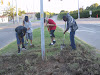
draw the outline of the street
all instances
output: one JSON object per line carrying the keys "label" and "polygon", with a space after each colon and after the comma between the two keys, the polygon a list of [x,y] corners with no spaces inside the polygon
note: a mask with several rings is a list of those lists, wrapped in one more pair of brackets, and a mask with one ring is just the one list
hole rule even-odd
{"label": "street", "polygon": [[[100,49],[100,25],[96,24],[78,24],[79,29],[76,31],[76,37],[77,37],[82,40],[91,45],[97,48],[98,49]],[[60,26],[62,28],[64,28],[64,25],[57,25]]]}

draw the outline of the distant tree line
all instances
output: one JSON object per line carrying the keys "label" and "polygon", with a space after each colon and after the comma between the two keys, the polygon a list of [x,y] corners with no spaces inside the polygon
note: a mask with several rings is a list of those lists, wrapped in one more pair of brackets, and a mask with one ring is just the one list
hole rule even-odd
{"label": "distant tree line", "polygon": [[[47,17],[49,18],[57,14],[54,13],[46,12],[44,12],[44,13],[44,18]],[[40,19],[40,12],[37,12],[35,15],[37,18],[38,19]]]}
{"label": "distant tree line", "polygon": [[[99,18],[100,16],[100,5],[98,3],[94,3],[96,4],[92,4],[91,6],[86,7],[86,9],[81,8],[79,9],[80,13],[80,18],[86,18],[90,17],[89,12],[91,9],[92,13],[91,17],[97,17],[97,13]],[[76,11],[70,11],[69,13],[76,19],[78,18],[78,10],[74,10]],[[68,11],[61,10],[61,11],[58,15],[58,19],[62,19],[62,16],[67,14],[68,12]]]}
{"label": "distant tree line", "polygon": [[[9,7],[3,15],[3,16],[7,16],[6,15],[12,18],[12,20],[15,15],[16,17],[15,7]],[[23,9],[22,11],[19,7],[18,11],[18,15],[21,16],[23,16],[21,15],[26,13]],[[14,11],[14,16],[13,14]]]}

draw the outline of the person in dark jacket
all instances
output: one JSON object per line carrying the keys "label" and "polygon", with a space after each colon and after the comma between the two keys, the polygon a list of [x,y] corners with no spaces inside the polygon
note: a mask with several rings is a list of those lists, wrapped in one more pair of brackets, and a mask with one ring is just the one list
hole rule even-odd
{"label": "person in dark jacket", "polygon": [[72,48],[72,50],[76,50],[76,47],[74,38],[75,32],[78,28],[78,27],[75,20],[74,19],[68,12],[66,16],[63,16],[63,20],[66,22],[67,20],[67,27],[65,31],[64,30],[64,35],[70,28],[70,39],[71,45],[70,45]]}
{"label": "person in dark jacket", "polygon": [[15,28],[16,36],[18,48],[18,53],[20,53],[20,44],[22,44],[22,48],[26,49],[25,48],[24,43],[24,37],[27,30],[27,28],[23,26],[19,26]]}

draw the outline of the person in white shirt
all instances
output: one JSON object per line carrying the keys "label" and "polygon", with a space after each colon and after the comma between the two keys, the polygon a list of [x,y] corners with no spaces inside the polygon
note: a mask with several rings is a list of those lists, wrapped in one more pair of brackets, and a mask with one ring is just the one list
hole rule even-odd
{"label": "person in white shirt", "polygon": [[29,20],[28,16],[25,16],[23,23],[23,27],[24,25],[27,29],[26,38],[28,44],[28,38],[30,41],[30,46],[32,46],[32,40],[33,36],[32,31],[33,33],[31,22]]}

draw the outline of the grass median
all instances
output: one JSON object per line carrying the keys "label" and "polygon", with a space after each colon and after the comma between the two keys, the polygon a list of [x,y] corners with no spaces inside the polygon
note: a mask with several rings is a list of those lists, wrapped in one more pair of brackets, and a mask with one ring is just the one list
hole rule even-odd
{"label": "grass median", "polygon": [[[64,43],[65,45],[66,43],[66,48],[70,49],[70,42],[69,33],[66,33],[65,38],[64,40],[64,37],[63,30],[60,28],[58,26],[55,32],[55,34],[56,44],[53,46],[49,46],[50,41],[51,43],[50,35],[46,27],[45,26],[45,31],[44,29],[45,35],[45,48],[46,52],[48,52],[47,56],[48,55],[53,55],[55,53],[60,52],[60,45]],[[32,48],[29,47],[29,43],[28,46],[28,47],[26,51],[22,51],[21,54],[23,54],[23,53],[28,51],[28,52],[32,51],[37,52],[41,52],[41,34],[40,30],[41,32],[40,28],[36,28],[38,29],[33,30],[33,41],[32,41],[34,45],[34,47]],[[0,51],[0,55],[6,55],[17,54],[17,45],[16,41],[15,41],[11,43],[2,49]],[[77,38],[75,38],[77,49],[78,50],[80,50],[79,46],[83,47],[84,48],[89,51],[93,50],[94,48],[85,43]]]}
{"label": "grass median", "polygon": [[[66,33],[65,37],[65,41],[64,39],[64,37],[63,30],[60,28],[58,26],[55,32],[56,44],[53,46],[49,46],[50,41],[51,43],[50,36],[50,35],[46,27],[45,26],[45,31],[44,29],[45,35],[45,43],[46,59],[47,59],[46,62],[43,62],[41,59],[41,35],[40,28],[33,30],[33,41],[34,47],[32,48],[29,47],[29,43],[28,45],[28,49],[20,52],[22,53],[20,54],[18,54],[17,51],[17,46],[16,42],[17,41],[13,42],[4,48],[0,50],[0,74],[2,74],[22,75],[55,75],[56,72],[56,75],[93,75],[99,75],[100,73],[100,57],[97,56],[100,56],[95,53],[95,48],[92,47],[84,42],[80,40],[76,37],[75,39],[77,50],[72,51],[70,45],[69,33]],[[60,49],[60,45],[63,44],[63,39],[65,42],[66,46],[63,50]]]}
{"label": "grass median", "polygon": [[[47,52],[51,50],[54,50],[55,51],[55,48],[57,52],[57,50],[60,51],[60,46],[63,42],[64,38],[64,35],[62,29],[61,29],[57,27],[56,32],[55,30],[55,34],[56,44],[53,46],[49,46],[50,42],[51,42],[50,35],[46,27],[45,26],[45,31],[44,29],[45,35],[45,48]],[[29,47],[29,43],[28,46],[28,50],[27,48],[26,52],[29,51],[37,51],[35,52],[41,51],[41,34],[40,30],[41,32],[40,28],[36,28],[38,29],[33,30],[33,41],[32,41],[34,45],[34,47],[32,48]],[[16,41],[15,41],[11,43],[5,47],[0,50],[0,55],[6,55],[17,54],[17,45]],[[69,39],[69,35],[67,32],[65,38],[66,38],[64,44],[65,42],[68,46],[70,42]],[[22,50],[21,54],[25,53],[23,51]],[[55,53],[55,52],[51,52],[50,54]]]}

